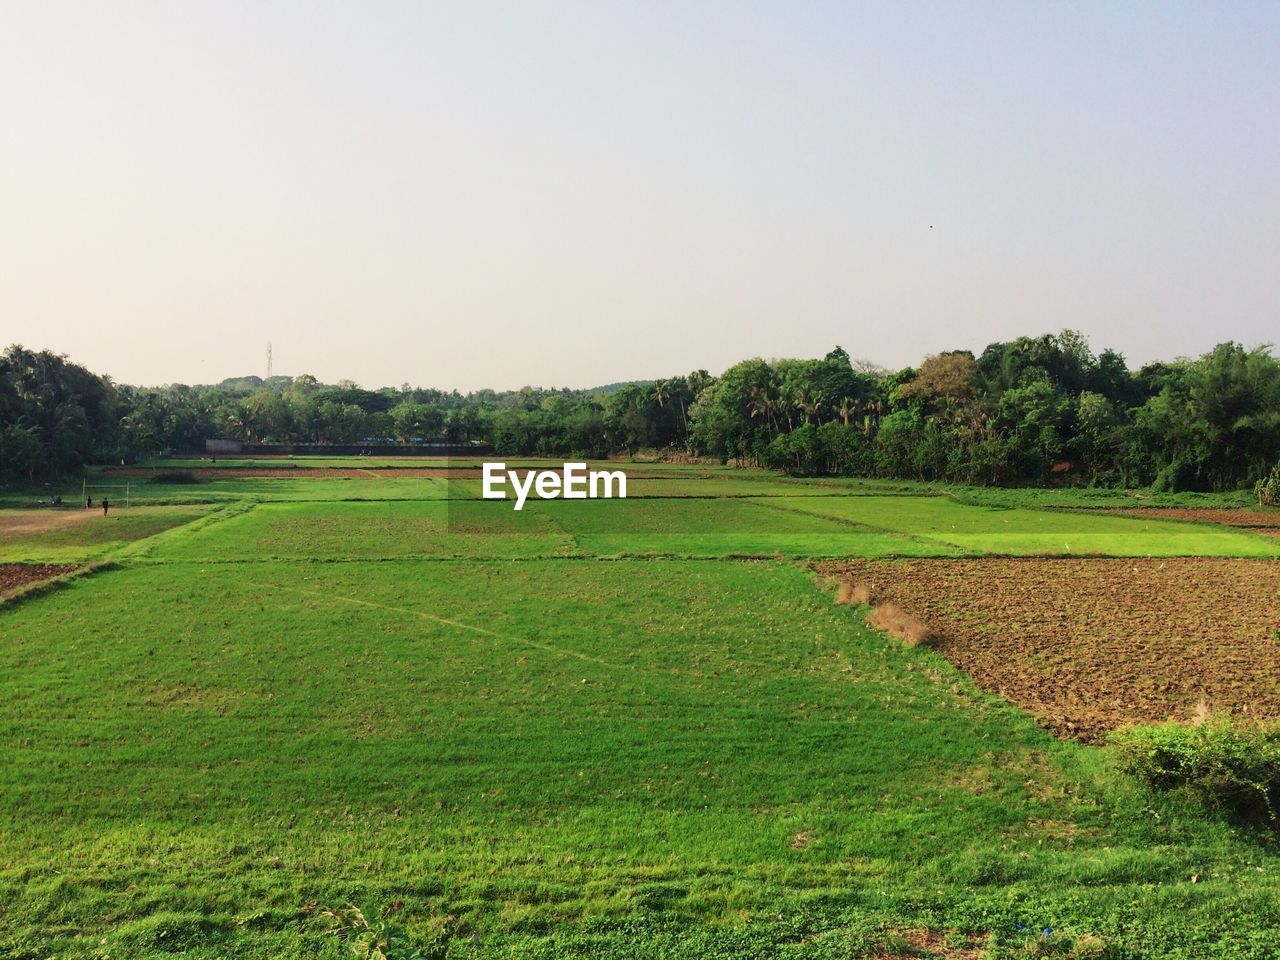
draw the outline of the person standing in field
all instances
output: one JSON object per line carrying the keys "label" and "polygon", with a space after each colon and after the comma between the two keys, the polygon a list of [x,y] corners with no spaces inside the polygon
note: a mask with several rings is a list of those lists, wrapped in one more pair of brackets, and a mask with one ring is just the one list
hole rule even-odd
{"label": "person standing in field", "polygon": [[86,499],[86,509],[92,509],[93,505],[93,499],[90,494]]}
{"label": "person standing in field", "polygon": [[103,513],[104,517],[107,516],[109,508],[109,500],[104,498],[102,502]]}

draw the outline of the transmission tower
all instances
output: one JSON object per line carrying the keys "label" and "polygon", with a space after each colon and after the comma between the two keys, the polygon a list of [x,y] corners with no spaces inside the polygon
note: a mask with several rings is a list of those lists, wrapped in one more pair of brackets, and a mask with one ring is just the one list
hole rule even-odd
{"label": "transmission tower", "polygon": [[273,374],[272,343],[268,341],[266,352],[266,357],[267,379],[270,380]]}

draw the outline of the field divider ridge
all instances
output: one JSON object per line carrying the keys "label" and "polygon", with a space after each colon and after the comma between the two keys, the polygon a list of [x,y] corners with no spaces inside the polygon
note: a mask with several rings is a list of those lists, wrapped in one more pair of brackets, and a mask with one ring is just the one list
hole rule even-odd
{"label": "field divider ridge", "polygon": [[147,556],[151,549],[167,540],[195,534],[210,526],[249,512],[258,505],[257,501],[241,500],[216,509],[187,523],[175,526],[151,536],[126,545],[108,556],[106,560],[113,561],[143,560],[147,562],[167,562]]}
{"label": "field divider ridge", "polygon": [[[959,550],[967,549],[942,538],[899,530],[867,523],[863,521],[804,510],[793,506],[771,503],[758,504],[764,508],[806,517],[815,517],[851,527],[860,530],[892,535],[924,545],[935,546],[940,545],[953,547]],[[813,499],[825,499],[823,496]]]}

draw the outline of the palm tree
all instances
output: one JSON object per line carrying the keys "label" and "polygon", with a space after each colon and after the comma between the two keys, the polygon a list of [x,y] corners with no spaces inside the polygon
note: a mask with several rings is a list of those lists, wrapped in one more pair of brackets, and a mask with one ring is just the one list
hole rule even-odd
{"label": "palm tree", "polygon": [[820,390],[816,390],[811,394],[809,407],[806,413],[813,416],[815,426],[821,426],[821,414],[826,406],[826,396],[824,392]]}
{"label": "palm tree", "polygon": [[775,435],[778,431],[779,425],[777,418],[777,413],[784,409],[784,404],[769,384],[763,385],[755,384],[750,389],[749,409],[751,418],[760,417],[767,420],[769,426]]}
{"label": "palm tree", "polygon": [[670,388],[668,382],[664,381],[656,381],[653,386],[652,397],[659,407],[663,408],[666,402],[670,397]]}
{"label": "palm tree", "polygon": [[820,418],[819,414],[824,404],[824,398],[821,391],[811,391],[807,388],[798,388],[793,395],[794,407],[802,413],[806,424],[810,422],[811,418],[815,421],[816,425],[820,425]]}

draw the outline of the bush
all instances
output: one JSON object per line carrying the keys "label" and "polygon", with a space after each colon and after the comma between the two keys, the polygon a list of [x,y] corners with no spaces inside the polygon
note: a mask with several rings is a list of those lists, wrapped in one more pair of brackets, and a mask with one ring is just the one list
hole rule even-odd
{"label": "bush", "polygon": [[1112,741],[1124,770],[1160,790],[1186,789],[1207,806],[1219,809],[1239,819],[1276,825],[1280,794],[1280,724],[1239,720],[1226,716],[1212,716],[1200,722],[1133,727],[1113,734]]}
{"label": "bush", "polygon": [[1268,475],[1258,481],[1255,487],[1255,491],[1260,506],[1275,506],[1280,504],[1280,461],[1272,469]]}
{"label": "bush", "polygon": [[1156,475],[1151,487],[1154,492],[1170,492],[1205,491],[1211,488],[1204,478],[1204,465],[1202,461],[1185,456],[1179,456],[1161,469]]}

